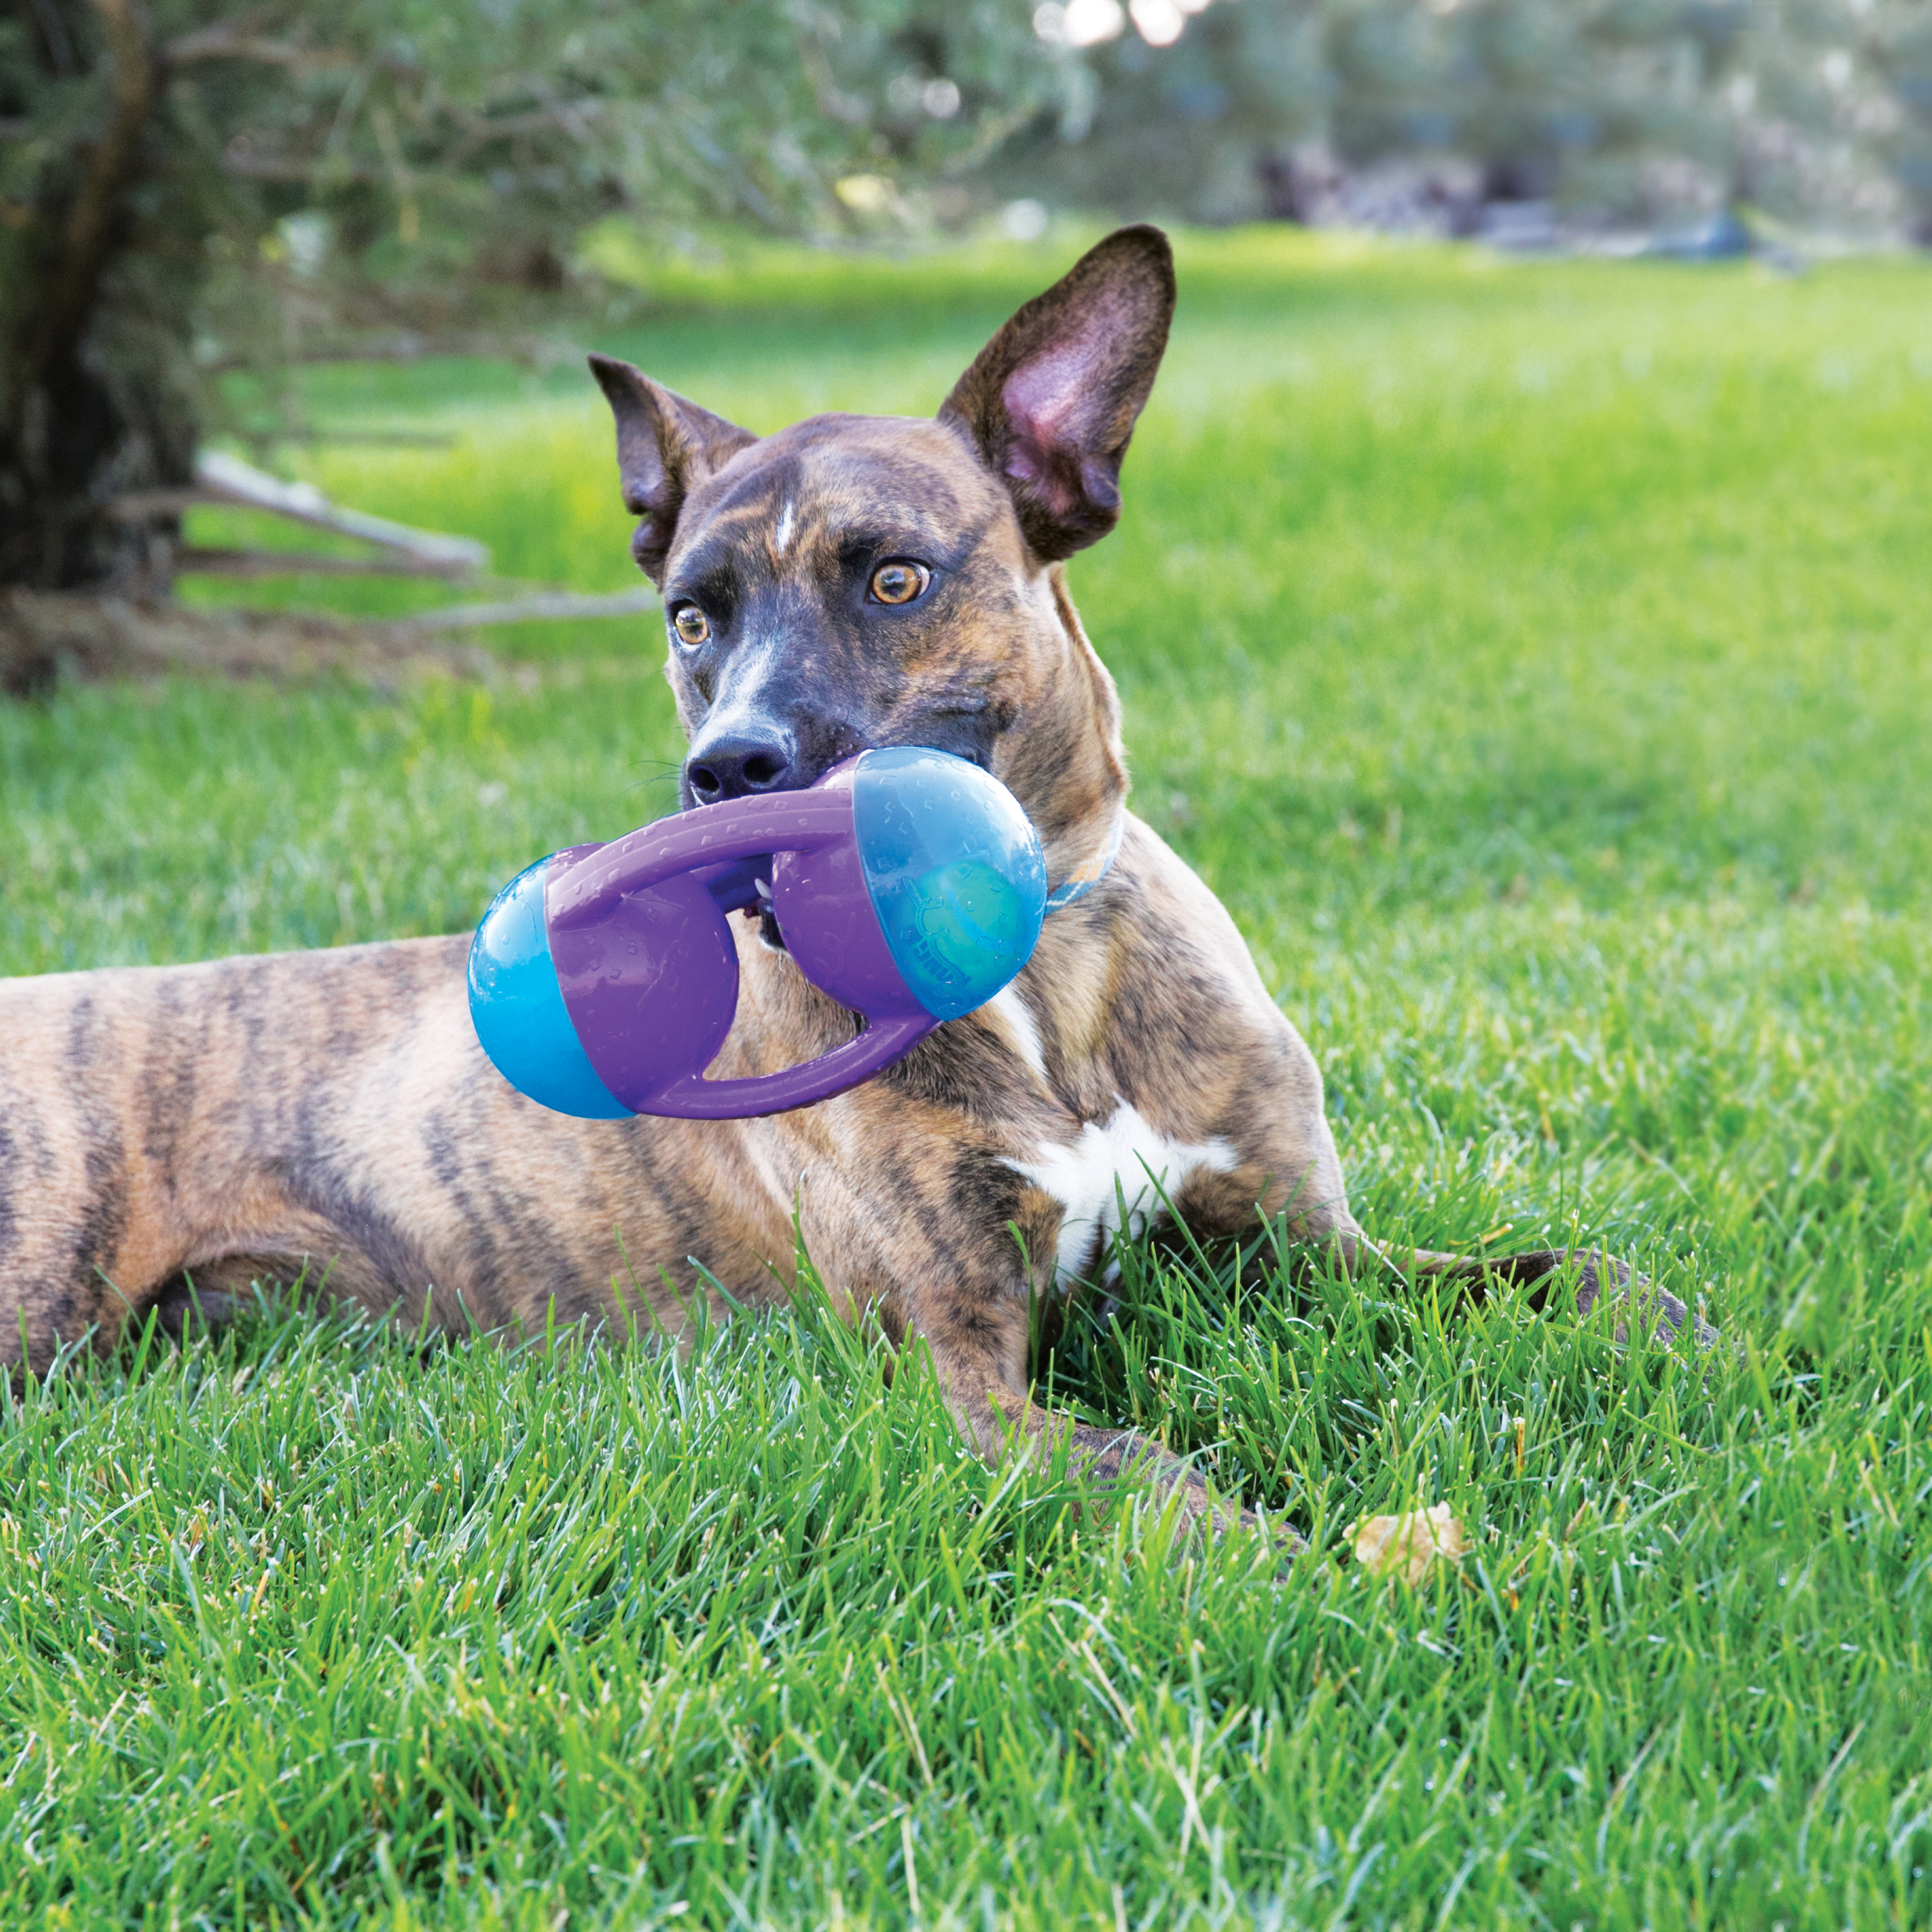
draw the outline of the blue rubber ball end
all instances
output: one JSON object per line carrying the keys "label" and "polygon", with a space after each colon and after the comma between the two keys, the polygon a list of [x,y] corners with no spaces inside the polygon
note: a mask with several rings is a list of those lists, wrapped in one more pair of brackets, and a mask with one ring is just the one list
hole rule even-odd
{"label": "blue rubber ball end", "polygon": [[854,780],[854,826],[868,888],[894,962],[914,998],[938,1020],[956,1019],[991,1000],[1025,967],[1040,938],[1047,893],[1046,866],[1036,833],[1016,800],[997,779],[964,760],[925,747],[890,747],[863,754]]}
{"label": "blue rubber ball end", "polygon": [[544,876],[550,861],[548,856],[526,868],[497,894],[479,925],[469,955],[468,982],[470,1014],[478,1040],[496,1070],[524,1096],[555,1112],[584,1119],[610,1120],[635,1118],[610,1092],[594,1070],[569,1017],[552,960],[544,911]]}

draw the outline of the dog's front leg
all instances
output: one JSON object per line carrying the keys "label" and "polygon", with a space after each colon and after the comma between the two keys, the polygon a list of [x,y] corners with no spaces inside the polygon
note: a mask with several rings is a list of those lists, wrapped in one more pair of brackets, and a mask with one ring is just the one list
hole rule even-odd
{"label": "dog's front leg", "polygon": [[[1016,1292],[992,1307],[951,1292],[916,1298],[922,1305],[906,1327],[905,1340],[925,1342],[956,1420],[982,1458],[996,1466],[1010,1454],[1048,1459],[1064,1449],[1070,1469],[1084,1480],[1108,1486],[1126,1479],[1148,1484],[1162,1502],[1172,1497],[1189,1523],[1212,1533],[1260,1526],[1252,1512],[1215,1499],[1198,1470],[1156,1442],[1129,1428],[1094,1427],[1036,1402],[1028,1379],[1028,1324],[1024,1292]],[[1280,1538],[1298,1547],[1300,1540],[1282,1526],[1269,1526]]]}
{"label": "dog's front leg", "polygon": [[1127,1428],[1094,1427],[1036,1400],[1029,1379],[1030,1292],[1052,1292],[1026,1257],[1054,1256],[1059,1206],[1023,1182],[992,1147],[971,1145],[950,1117],[930,1116],[931,1137],[919,1135],[920,1114],[904,1106],[894,1114],[848,1102],[845,1116],[859,1115],[859,1130],[826,1137],[797,1190],[799,1233],[835,1304],[852,1321],[874,1320],[901,1352],[925,1347],[952,1417],[975,1452],[994,1466],[1014,1454],[1045,1461],[1064,1449],[1075,1478],[1103,1485],[1136,1480],[1174,1500],[1190,1522],[1213,1532],[1256,1524],[1252,1514],[1214,1498],[1198,1472],[1158,1442]]}

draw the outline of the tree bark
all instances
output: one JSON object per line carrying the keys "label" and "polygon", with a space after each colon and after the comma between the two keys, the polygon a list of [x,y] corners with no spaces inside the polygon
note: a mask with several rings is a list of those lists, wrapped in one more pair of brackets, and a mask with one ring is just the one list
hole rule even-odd
{"label": "tree bark", "polygon": [[191,481],[194,426],[176,376],[176,359],[184,352],[185,316],[143,292],[127,260],[134,229],[130,190],[140,177],[164,79],[139,0],[86,0],[99,38],[105,114],[94,139],[48,164],[32,202],[23,254],[28,272],[0,365],[0,583],[59,589],[137,580],[148,573],[152,546],[170,530],[110,518],[108,503],[125,490],[181,486]]}

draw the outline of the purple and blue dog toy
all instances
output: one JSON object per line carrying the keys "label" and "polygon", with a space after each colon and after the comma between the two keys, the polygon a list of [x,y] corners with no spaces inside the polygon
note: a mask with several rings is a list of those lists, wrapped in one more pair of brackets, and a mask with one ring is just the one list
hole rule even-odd
{"label": "purple and blue dog toy", "polygon": [[[943,1022],[972,1012],[1009,984],[1031,957],[1048,904],[1046,863],[1036,831],[1009,790],[973,764],[936,750],[905,747],[868,751],[835,767],[809,788],[720,802],[659,820],[609,844],[567,848],[528,867],[499,893],[480,924],[469,958],[470,1008],[480,1042],[496,1069],[525,1095],[559,1112],[596,1120],[648,1114],[700,1118],[751,1118],[807,1106],[858,1085],[904,1055]],[[702,1076],[730,1030],[740,970],[728,912],[767,906],[804,976],[867,1022],[859,1037],[800,1066],[758,1078],[708,1081]]]}

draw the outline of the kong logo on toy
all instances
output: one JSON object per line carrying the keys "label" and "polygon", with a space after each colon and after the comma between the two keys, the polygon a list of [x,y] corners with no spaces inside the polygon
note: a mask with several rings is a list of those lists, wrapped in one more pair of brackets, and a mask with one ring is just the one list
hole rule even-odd
{"label": "kong logo on toy", "polygon": [[[478,926],[469,960],[470,1010],[490,1061],[520,1092],[556,1112],[610,1120],[643,1113],[711,1119],[764,1115],[808,1106],[855,1087],[903,1056],[941,1022],[973,1012],[1008,985],[1030,958],[1047,910],[1090,884],[1048,896],[1046,862],[1034,826],[1003,784],[964,759],[921,747],[869,750],[836,766],[809,788],[706,805],[656,822],[609,844],[567,848],[530,866],[500,892]],[[797,966],[811,982],[867,1022],[853,1041],[783,1072],[754,1078],[707,1081],[703,1075],[729,1034],[737,1002],[739,966],[728,913],[767,905]]]}

